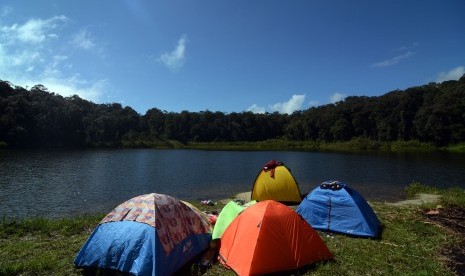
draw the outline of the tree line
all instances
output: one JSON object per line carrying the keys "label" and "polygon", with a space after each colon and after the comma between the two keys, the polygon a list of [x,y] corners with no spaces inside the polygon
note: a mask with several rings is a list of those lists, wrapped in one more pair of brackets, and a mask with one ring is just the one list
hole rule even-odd
{"label": "tree line", "polygon": [[356,138],[365,138],[376,141],[407,141],[414,140],[431,143],[440,146],[465,142],[465,74],[457,81],[449,81],[392,91],[380,96],[352,96],[336,103],[311,108],[291,114],[270,113],[256,114],[251,112],[229,113],[207,111],[195,112],[183,111],[179,113],[163,111],[156,108],[149,109],[143,116],[130,107],[123,107],[120,103],[98,104],[83,99],[76,95],[65,97],[51,92],[42,85],[37,85],[28,90],[5,81],[0,80],[0,143],[11,148],[74,147],[82,148],[91,147],[153,146],[165,141],[177,140],[182,143],[197,142],[250,142],[277,139],[300,141],[346,141]]}

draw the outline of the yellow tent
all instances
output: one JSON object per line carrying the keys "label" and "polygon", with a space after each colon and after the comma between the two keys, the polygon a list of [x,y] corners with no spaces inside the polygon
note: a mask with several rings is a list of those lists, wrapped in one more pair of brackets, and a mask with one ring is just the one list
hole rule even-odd
{"label": "yellow tent", "polygon": [[295,179],[288,168],[283,163],[272,160],[266,164],[259,173],[255,180],[252,191],[251,198],[253,200],[261,201],[266,200],[273,200],[288,204],[297,204],[301,202],[301,194]]}

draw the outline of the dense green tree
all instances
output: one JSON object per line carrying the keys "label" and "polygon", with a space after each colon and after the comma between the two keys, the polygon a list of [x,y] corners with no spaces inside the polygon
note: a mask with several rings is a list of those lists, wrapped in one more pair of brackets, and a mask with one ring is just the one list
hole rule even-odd
{"label": "dense green tree", "polygon": [[152,108],[147,111],[145,115],[141,118],[142,122],[142,126],[143,130],[148,132],[149,134],[150,139],[161,139],[163,136],[164,132],[165,118],[165,113],[167,112],[162,112],[162,111],[156,108]]}
{"label": "dense green tree", "polygon": [[96,104],[76,96],[64,97],[49,91],[45,86],[38,84],[28,90],[0,80],[0,142],[4,142],[10,147],[110,147],[150,145],[168,140],[208,142],[213,141],[259,141],[278,138],[307,141],[346,141],[357,137],[380,141],[415,140],[443,145],[465,142],[465,75],[457,81],[447,81],[439,84],[435,83],[403,90],[395,90],[378,97],[351,96],[340,102],[307,109],[289,114],[270,113],[258,114],[247,112],[225,114],[221,112],[204,111],[196,112],[183,111],[179,113],[162,111],[156,108],[149,109],[142,117],[132,108],[116,103]]}

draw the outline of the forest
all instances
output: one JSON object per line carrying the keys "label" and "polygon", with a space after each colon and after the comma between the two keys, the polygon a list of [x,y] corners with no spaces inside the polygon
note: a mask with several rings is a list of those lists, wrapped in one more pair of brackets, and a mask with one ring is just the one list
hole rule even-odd
{"label": "forest", "polygon": [[251,112],[229,113],[207,111],[195,112],[184,111],[177,113],[151,108],[143,116],[130,107],[115,103],[97,104],[83,99],[76,95],[65,97],[49,91],[45,86],[38,84],[28,90],[0,79],[0,148],[76,148],[99,147],[154,147],[166,141],[178,141],[183,144],[193,142],[254,142],[275,139],[294,141],[321,141],[328,142],[349,141],[356,138],[362,138],[374,141],[418,141],[441,146],[465,142],[465,74],[457,81],[448,81],[392,91],[380,96],[350,96],[341,101],[288,114],[273,113],[257,114]]}

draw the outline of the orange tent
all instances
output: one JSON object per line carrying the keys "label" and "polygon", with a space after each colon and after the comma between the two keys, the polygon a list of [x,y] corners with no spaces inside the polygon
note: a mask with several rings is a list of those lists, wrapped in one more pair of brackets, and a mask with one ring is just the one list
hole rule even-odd
{"label": "orange tent", "polygon": [[249,207],[237,217],[233,221],[223,233],[219,255],[221,263],[227,267],[233,269],[238,275],[257,275],[296,269],[318,261],[331,259],[333,255],[326,246],[317,232],[293,210],[284,204],[271,200],[265,200]]}

